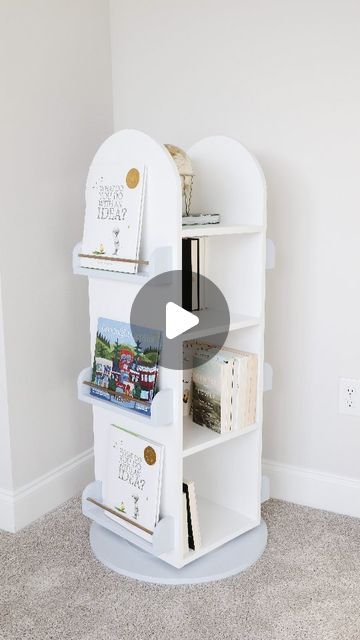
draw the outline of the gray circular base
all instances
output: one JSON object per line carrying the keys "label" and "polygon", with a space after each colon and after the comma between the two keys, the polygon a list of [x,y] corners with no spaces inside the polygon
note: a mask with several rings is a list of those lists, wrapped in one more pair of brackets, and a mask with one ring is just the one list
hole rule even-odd
{"label": "gray circular base", "polygon": [[91,524],[90,537],[90,544],[96,558],[110,569],[122,575],[146,582],[161,584],[195,584],[219,580],[239,573],[247,569],[260,558],[265,549],[267,541],[267,528],[265,522],[261,519],[261,524],[257,527],[180,569],[175,568],[147,552],[140,549],[113,533],[95,523]]}

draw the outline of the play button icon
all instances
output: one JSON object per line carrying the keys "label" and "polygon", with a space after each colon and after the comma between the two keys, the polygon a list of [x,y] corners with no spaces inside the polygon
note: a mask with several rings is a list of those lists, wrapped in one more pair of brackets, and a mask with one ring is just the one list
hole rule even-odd
{"label": "play button icon", "polygon": [[198,324],[200,319],[192,313],[184,309],[178,305],[172,302],[168,302],[166,305],[166,337],[169,339],[173,339],[179,336]]}
{"label": "play button icon", "polygon": [[[184,361],[184,355],[183,342],[205,343],[206,347],[212,345],[211,353],[213,357],[222,348],[228,335],[230,316],[228,307],[225,297],[215,283],[201,275],[193,274],[200,291],[204,293],[202,308],[193,312],[189,311],[187,304],[183,300],[189,300],[189,292],[183,285],[183,272],[179,270],[172,270],[154,277],[147,281],[145,285],[140,288],[133,301],[130,314],[130,319],[133,335],[139,335],[139,326],[162,331],[162,346],[160,360],[161,367],[180,371],[189,367]],[[144,344],[144,354],[147,346]]]}

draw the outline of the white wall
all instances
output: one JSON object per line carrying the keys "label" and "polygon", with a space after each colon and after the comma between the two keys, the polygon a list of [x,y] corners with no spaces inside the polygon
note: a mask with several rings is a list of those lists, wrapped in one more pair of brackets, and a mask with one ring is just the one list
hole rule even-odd
{"label": "white wall", "polygon": [[274,391],[265,398],[264,454],[266,471],[271,474],[273,496],[360,515],[360,419],[337,415],[337,382],[339,376],[360,377],[360,342],[358,334],[360,323],[360,217],[359,212],[360,114],[359,38],[360,4],[355,0],[250,0],[196,0],[158,0],[129,3],[111,0],[114,110],[115,129],[134,127],[144,130],[160,140],[186,147],[205,135],[221,133],[236,137],[258,156],[267,177],[269,193],[269,234],[277,246],[277,270],[268,275],[268,292],[266,345],[267,359],[274,367]]}
{"label": "white wall", "polygon": [[[112,92],[108,2],[101,0],[4,0],[0,8],[2,73],[0,111],[1,140],[0,171],[2,180],[1,199],[0,259],[7,375],[12,473],[12,488],[0,474],[0,490],[5,489],[15,505],[15,528],[21,526],[81,489],[92,474],[92,420],[89,408],[81,405],[76,399],[76,375],[89,359],[89,334],[87,280],[73,277],[71,270],[71,248],[82,236],[85,179],[89,164],[98,146],[112,131]],[[5,423],[2,419],[0,430],[4,435]]]}

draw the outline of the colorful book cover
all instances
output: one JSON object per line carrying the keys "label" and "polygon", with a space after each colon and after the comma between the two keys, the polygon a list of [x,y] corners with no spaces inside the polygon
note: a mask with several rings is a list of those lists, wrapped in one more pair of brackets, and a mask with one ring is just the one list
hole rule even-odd
{"label": "colorful book cover", "polygon": [[111,425],[109,429],[108,454],[107,458],[106,473],[103,483],[103,493],[102,497],[104,505],[112,509],[117,515],[104,511],[108,517],[147,540],[151,540],[151,536],[159,517],[164,446],[130,432],[115,425]]}
{"label": "colorful book cover", "polygon": [[83,267],[136,274],[139,266],[137,262],[139,256],[140,240],[146,181],[146,169],[143,165],[136,167],[129,164],[123,165],[100,165],[94,161],[90,168],[86,189],[86,208],[84,230],[80,263]]}
{"label": "colorful book cover", "polygon": [[139,412],[149,416],[151,412],[151,403],[156,392],[162,337],[161,331],[155,330],[105,318],[99,318],[94,353],[92,376],[92,386],[90,390],[91,395]]}

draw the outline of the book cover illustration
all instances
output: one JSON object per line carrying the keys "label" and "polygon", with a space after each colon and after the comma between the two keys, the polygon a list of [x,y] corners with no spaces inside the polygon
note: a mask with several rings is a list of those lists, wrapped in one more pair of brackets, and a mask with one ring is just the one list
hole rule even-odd
{"label": "book cover illustration", "polygon": [[[151,536],[159,517],[164,446],[130,432],[115,425],[111,425],[109,432],[107,467],[106,476],[103,483],[103,501],[106,506],[119,513],[119,517],[105,510],[106,515],[123,526],[146,539],[151,541]],[[139,525],[134,527],[132,523]],[[120,517],[124,516],[126,520]]]}
{"label": "book cover illustration", "polygon": [[155,330],[126,323],[105,318],[99,318],[94,353],[92,376],[92,384],[97,386],[91,386],[90,393],[95,396],[122,406],[124,408],[135,410],[150,416],[152,400],[156,392],[156,387],[161,349],[161,331]]}
{"label": "book cover illustration", "polygon": [[219,433],[225,433],[231,431],[232,417],[232,406],[234,358],[224,350],[217,351],[209,347],[195,353],[193,362],[194,366],[192,388],[193,421],[201,426],[205,426]]}
{"label": "book cover illustration", "polygon": [[204,357],[204,355],[197,353],[194,356],[193,366],[194,365],[192,384],[192,395],[193,421],[197,424],[207,427],[221,434],[221,391],[222,387],[221,380],[221,368],[216,357],[208,359],[208,355]]}
{"label": "book cover illustration", "polygon": [[80,265],[84,267],[105,270],[130,273],[137,273],[138,265],[136,261],[139,257],[140,239],[146,180],[146,166],[116,165],[102,165],[94,163],[90,168],[86,189],[86,209],[82,250],[80,257]]}

